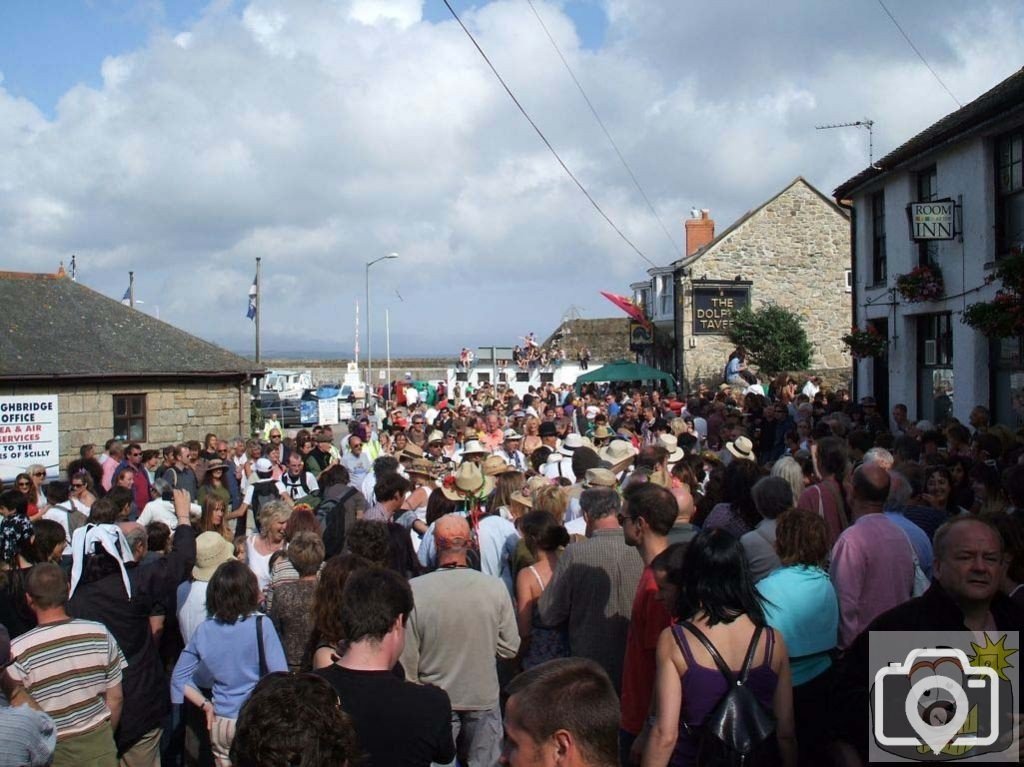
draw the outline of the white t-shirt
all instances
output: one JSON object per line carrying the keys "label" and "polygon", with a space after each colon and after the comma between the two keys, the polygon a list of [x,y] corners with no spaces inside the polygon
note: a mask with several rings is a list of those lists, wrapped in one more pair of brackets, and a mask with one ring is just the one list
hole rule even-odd
{"label": "white t-shirt", "polygon": [[419,402],[419,394],[418,390],[411,386],[410,386],[405,389],[405,395],[406,405],[410,408],[414,407]]}
{"label": "white t-shirt", "polygon": [[[173,533],[179,523],[174,509],[173,502],[158,499],[148,502],[139,515],[137,522],[144,527],[151,522],[161,522],[167,525]],[[192,503],[190,507],[190,516],[197,519],[201,516],[202,510],[198,504]]]}

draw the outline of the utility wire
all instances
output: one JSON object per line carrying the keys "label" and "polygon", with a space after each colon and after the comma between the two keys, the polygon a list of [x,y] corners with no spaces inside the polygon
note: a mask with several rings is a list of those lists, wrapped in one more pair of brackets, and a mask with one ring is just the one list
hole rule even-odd
{"label": "utility wire", "polygon": [[463,22],[448,0],[442,0],[449,11],[478,51],[513,102],[564,170],[596,210],[623,241],[627,243],[634,252],[653,267],[658,266],[640,250],[622,231],[605,212],[567,165],[544,134],[519,101],[475,38]]}
{"label": "utility wire", "polygon": [[921,52],[916,46],[884,3],[884,0],[877,0],[881,7],[896,27],[906,41],[936,80],[958,106],[962,108],[963,104],[956,97],[934,69],[932,67]]}
{"label": "utility wire", "polygon": [[532,0],[527,0],[532,11],[548,39],[590,110],[640,194],[650,211],[661,227],[679,258],[683,256],[679,245],[672,236],[653,206],[641,185],[604,123],[575,74],[537,10]]}

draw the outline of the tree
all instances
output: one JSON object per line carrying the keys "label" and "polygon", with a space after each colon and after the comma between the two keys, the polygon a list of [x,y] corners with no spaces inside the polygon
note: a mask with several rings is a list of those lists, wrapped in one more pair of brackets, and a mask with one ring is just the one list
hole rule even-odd
{"label": "tree", "polygon": [[749,362],[758,367],[763,374],[770,376],[789,370],[804,370],[810,366],[812,347],[807,338],[800,316],[776,304],[767,304],[756,311],[747,306],[733,313],[729,339],[738,346],[743,346],[747,351]]}

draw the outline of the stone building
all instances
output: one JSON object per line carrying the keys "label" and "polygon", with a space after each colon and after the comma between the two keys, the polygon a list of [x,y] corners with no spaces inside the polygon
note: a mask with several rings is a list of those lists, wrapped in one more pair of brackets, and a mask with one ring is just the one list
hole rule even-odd
{"label": "stone building", "polygon": [[643,305],[649,318],[670,347],[646,349],[642,360],[673,372],[687,390],[701,383],[720,384],[726,360],[733,348],[727,335],[731,312],[749,304],[754,310],[772,302],[800,315],[813,349],[811,368],[835,381],[847,381],[851,363],[840,337],[851,328],[852,308],[850,286],[850,224],[847,212],[800,176],[782,190],[717,234],[708,210],[696,211],[686,223],[686,255],[670,266],[650,269],[650,280],[632,284],[634,300]]}
{"label": "stone building", "polygon": [[[0,345],[0,477],[6,481],[32,463],[45,463],[51,477],[77,455],[80,444],[101,444],[114,437],[156,447],[192,439],[202,440],[209,431],[223,436],[248,435],[252,377],[262,375],[255,364],[98,293],[62,274],[0,272],[0,304],[4,307]],[[15,426],[21,411],[31,406],[48,410],[56,424],[54,439],[37,437],[36,442],[58,442],[28,450],[14,430],[31,432],[31,426]]]}
{"label": "stone building", "polygon": [[[965,307],[994,300],[1000,286],[994,276],[1002,261],[1020,257],[1024,242],[1024,75],[1023,68],[971,102],[941,119],[835,189],[835,198],[852,201],[854,214],[854,286],[859,328],[872,329],[888,343],[880,356],[857,360],[856,394],[873,396],[882,405],[906,404],[911,419],[926,419],[939,424],[951,416],[965,423],[974,405],[989,406],[994,420],[1016,429],[1024,428],[1024,338],[990,338],[961,320]],[[925,268],[942,277],[939,291],[922,295],[906,294],[897,288],[900,277]]]}

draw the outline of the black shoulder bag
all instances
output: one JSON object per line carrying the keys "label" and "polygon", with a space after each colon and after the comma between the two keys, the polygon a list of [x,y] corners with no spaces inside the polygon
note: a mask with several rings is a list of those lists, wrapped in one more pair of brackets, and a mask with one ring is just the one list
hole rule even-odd
{"label": "black shoulder bag", "polygon": [[263,633],[262,632],[262,624],[264,617],[261,615],[256,617],[257,641],[259,664],[259,676],[261,679],[269,673],[265,654]]}

